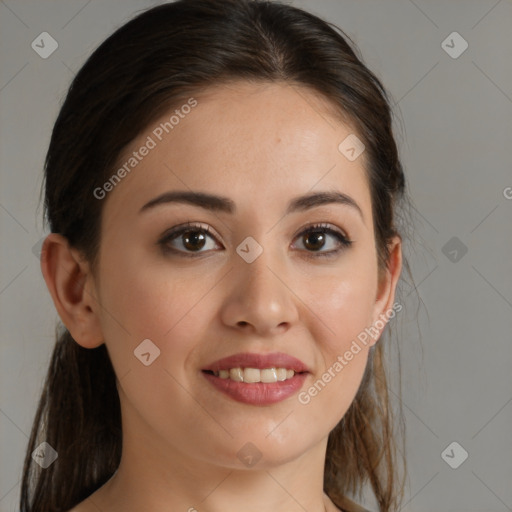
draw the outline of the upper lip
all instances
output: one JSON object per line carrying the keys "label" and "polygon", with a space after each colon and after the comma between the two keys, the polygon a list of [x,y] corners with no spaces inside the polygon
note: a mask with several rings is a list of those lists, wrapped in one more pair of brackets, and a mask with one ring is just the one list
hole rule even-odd
{"label": "upper lip", "polygon": [[203,370],[217,371],[224,370],[228,370],[232,368],[254,368],[258,369],[273,368],[284,368],[293,370],[297,373],[305,372],[309,372],[308,367],[300,360],[287,354],[279,352],[265,354],[251,353],[238,353],[218,360],[203,368]]}

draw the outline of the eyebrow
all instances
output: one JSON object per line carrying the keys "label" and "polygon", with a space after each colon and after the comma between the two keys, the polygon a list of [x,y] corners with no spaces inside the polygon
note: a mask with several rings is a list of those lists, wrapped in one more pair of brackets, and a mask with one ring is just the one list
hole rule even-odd
{"label": "eyebrow", "polygon": [[[184,203],[203,208],[207,210],[232,214],[236,213],[236,205],[232,200],[226,197],[201,192],[189,191],[171,191],[162,194],[151,200],[142,207],[139,213],[149,210],[159,205],[171,203]],[[358,212],[364,222],[364,216],[360,207],[354,199],[348,195],[337,191],[322,191],[308,194],[294,198],[289,202],[286,212],[286,216],[291,213],[304,211],[318,206],[335,203],[349,206]]]}

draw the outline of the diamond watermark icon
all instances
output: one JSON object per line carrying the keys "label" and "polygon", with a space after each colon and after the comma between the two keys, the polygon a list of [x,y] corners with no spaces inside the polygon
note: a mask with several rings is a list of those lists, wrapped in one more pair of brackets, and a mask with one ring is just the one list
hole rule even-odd
{"label": "diamond watermark icon", "polygon": [[443,246],[441,250],[445,255],[451,262],[456,263],[461,260],[464,255],[468,252],[468,248],[458,237],[454,236]]}
{"label": "diamond watermark icon", "polygon": [[365,146],[363,142],[354,134],[350,134],[339,144],[338,149],[349,161],[354,161],[365,151]]}
{"label": "diamond watermark icon", "polygon": [[32,248],[32,252],[37,259],[40,259],[41,257],[41,253],[43,244],[46,238],[47,237],[44,237],[34,244]]}
{"label": "diamond watermark icon", "polygon": [[153,343],[150,339],[145,339],[138,345],[134,351],[134,355],[146,366],[151,365],[160,355],[160,350],[158,346]]}
{"label": "diamond watermark icon", "polygon": [[468,457],[468,453],[458,442],[454,441],[445,448],[441,454],[442,459],[453,469],[457,469]]}
{"label": "diamond watermark icon", "polygon": [[40,444],[31,454],[33,460],[37,463],[44,469],[48,468],[58,457],[58,453],[50,444],[45,441]]}
{"label": "diamond watermark icon", "polygon": [[248,442],[237,452],[237,456],[242,463],[248,467],[252,467],[262,458],[262,454],[254,444],[250,442]]}
{"label": "diamond watermark icon", "polygon": [[46,59],[52,55],[58,47],[57,41],[47,32],[42,32],[32,41],[31,46],[32,48],[41,58]]}
{"label": "diamond watermark icon", "polygon": [[263,250],[262,246],[256,241],[252,236],[247,237],[237,246],[236,251],[247,263],[252,263],[258,257],[262,254]]}
{"label": "diamond watermark icon", "polygon": [[468,43],[458,32],[454,31],[440,44],[443,49],[451,58],[456,59],[464,53],[468,47]]}

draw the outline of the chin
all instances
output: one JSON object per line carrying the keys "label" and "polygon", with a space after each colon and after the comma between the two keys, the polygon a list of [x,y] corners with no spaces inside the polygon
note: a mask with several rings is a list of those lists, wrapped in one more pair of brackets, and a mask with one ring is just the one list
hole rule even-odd
{"label": "chin", "polygon": [[299,458],[315,444],[314,440],[308,445],[303,433],[297,436],[290,436],[283,438],[281,436],[277,439],[267,435],[268,430],[263,430],[252,436],[248,433],[245,435],[239,435],[234,438],[229,440],[227,445],[217,450],[215,462],[232,469],[237,469],[260,470],[274,468],[293,461]]}

